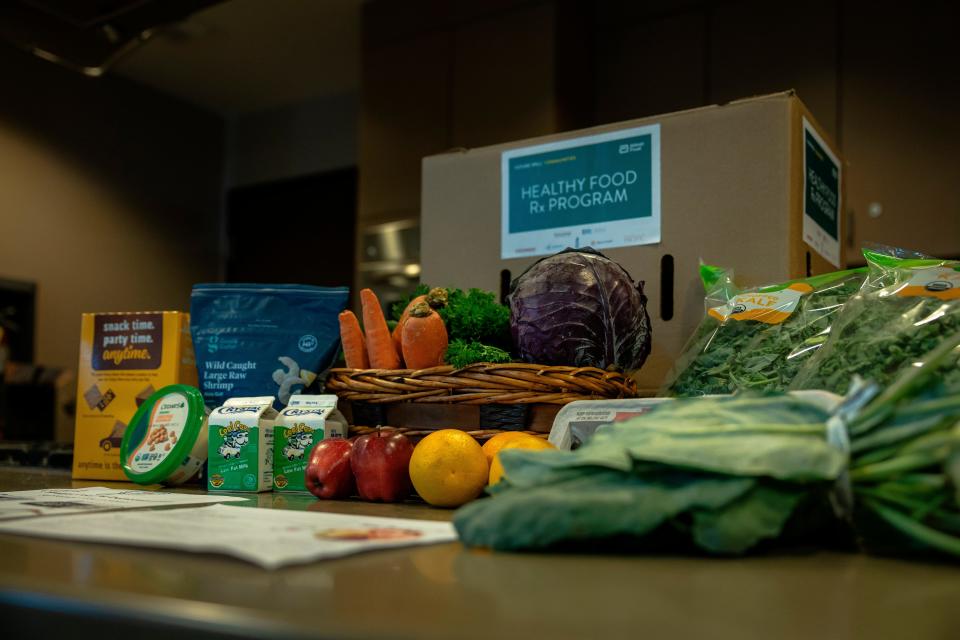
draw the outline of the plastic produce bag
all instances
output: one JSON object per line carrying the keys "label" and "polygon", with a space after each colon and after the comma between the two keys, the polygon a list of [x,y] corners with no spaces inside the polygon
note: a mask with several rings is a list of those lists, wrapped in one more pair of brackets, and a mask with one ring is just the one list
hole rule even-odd
{"label": "plastic produce bag", "polygon": [[785,390],[803,363],[825,342],[834,318],[845,302],[861,288],[866,272],[865,268],[841,271],[766,287],[738,291],[733,284],[731,271],[701,264],[701,275],[706,291],[706,314],[672,370],[660,395],[675,396],[692,396],[729,393],[739,390]]}
{"label": "plastic produce bag", "polygon": [[299,393],[331,365],[339,347],[338,315],[347,305],[349,291],[347,287],[330,288],[302,285],[225,284],[198,284],[193,287],[191,298],[191,332],[195,349],[200,386],[207,406],[218,407],[229,397],[277,396],[275,408],[288,404],[291,395]]}
{"label": "plastic produce bag", "polygon": [[[821,389],[845,394],[855,374],[886,387],[902,369],[923,363],[929,354],[952,335],[960,331],[960,262],[935,259],[902,258],[887,253],[867,250],[863,252],[868,262],[870,284],[846,304],[823,348],[801,368],[790,387],[797,389]],[[946,375],[960,375],[954,366]]]}

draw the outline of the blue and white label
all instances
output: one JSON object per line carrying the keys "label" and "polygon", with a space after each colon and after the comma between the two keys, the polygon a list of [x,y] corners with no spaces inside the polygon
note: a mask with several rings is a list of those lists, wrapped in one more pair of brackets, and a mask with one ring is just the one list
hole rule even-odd
{"label": "blue and white label", "polygon": [[308,334],[301,336],[298,342],[298,346],[299,350],[305,353],[310,353],[316,350],[318,345],[318,341],[317,337],[311,334]]}
{"label": "blue and white label", "polygon": [[661,239],[660,162],[660,126],[656,124],[514,149],[504,152],[501,157],[502,203],[501,258],[511,258],[549,255],[565,248],[591,246],[598,249],[659,243]]}

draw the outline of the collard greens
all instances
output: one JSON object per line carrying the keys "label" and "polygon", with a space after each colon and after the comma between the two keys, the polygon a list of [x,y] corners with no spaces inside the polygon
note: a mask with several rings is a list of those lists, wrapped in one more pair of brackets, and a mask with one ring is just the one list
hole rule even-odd
{"label": "collard greens", "polygon": [[740,553],[762,540],[778,536],[802,498],[801,486],[831,484],[845,467],[845,457],[826,442],[824,423],[828,414],[820,407],[790,395],[688,399],[662,404],[643,417],[603,427],[589,443],[573,452],[506,450],[501,457],[510,484],[495,488],[494,499],[472,502],[457,513],[454,522],[464,543],[501,549],[538,549],[562,542],[628,536],[642,539],[664,525],[689,542],[713,553]]}
{"label": "collard greens", "polygon": [[960,355],[960,331],[946,338],[919,365],[906,368],[887,387],[858,382],[844,401],[830,411],[811,398],[777,394],[680,399],[659,404],[649,414],[603,427],[581,448],[571,452],[507,450],[499,453],[507,478],[491,488],[492,498],[467,504],[453,518],[464,545],[516,550],[589,543],[587,547],[628,542],[635,549],[652,549],[669,541],[670,548],[698,549],[713,554],[740,554],[766,541],[819,541],[848,527],[839,542],[856,537],[865,549],[887,553],[939,552],[960,558],[960,377],[942,372],[956,372]]}

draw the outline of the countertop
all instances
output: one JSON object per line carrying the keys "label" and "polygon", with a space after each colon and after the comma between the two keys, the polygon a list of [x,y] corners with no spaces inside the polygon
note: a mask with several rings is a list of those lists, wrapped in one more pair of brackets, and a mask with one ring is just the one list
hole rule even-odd
{"label": "countertop", "polygon": [[[69,631],[72,638],[96,637],[179,638],[277,637],[380,638],[649,638],[878,639],[945,640],[960,637],[960,565],[921,563],[851,554],[821,552],[729,559],[648,556],[513,554],[466,550],[457,543],[377,552],[269,571],[227,557],[0,535],[0,636],[38,638]],[[353,513],[447,520],[453,513],[419,504],[385,505],[314,500],[310,495],[258,494],[259,507]],[[135,487],[129,484],[71,480],[67,472],[0,468],[0,491],[89,486]]]}

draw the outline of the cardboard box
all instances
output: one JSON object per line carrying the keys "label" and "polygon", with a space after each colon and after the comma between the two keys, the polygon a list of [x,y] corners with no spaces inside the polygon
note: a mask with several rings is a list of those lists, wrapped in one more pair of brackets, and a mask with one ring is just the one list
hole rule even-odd
{"label": "cardboard box", "polygon": [[[531,263],[566,246],[594,246],[644,282],[653,329],[653,351],[636,378],[647,394],[656,390],[704,313],[702,288],[697,273],[699,261],[734,268],[739,283],[760,285],[834,270],[845,266],[843,212],[842,163],[836,147],[793,91],[511,143],[426,157],[423,161],[421,254],[423,283],[501,291]],[[530,183],[517,171],[533,166],[535,175],[562,176],[564,181]],[[529,221],[557,220],[556,228],[525,230]],[[564,216],[580,206],[584,222]],[[607,206],[593,219],[591,205]],[[591,170],[577,173],[578,162]]]}
{"label": "cardboard box", "polygon": [[82,314],[74,447],[73,478],[104,480],[126,480],[120,464],[120,445],[126,425],[133,416],[148,390],[155,390],[170,384],[180,383],[197,386],[197,374],[189,328],[189,314],[175,311],[89,314]]}

